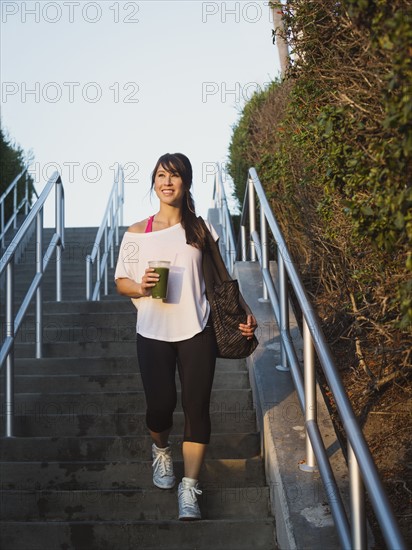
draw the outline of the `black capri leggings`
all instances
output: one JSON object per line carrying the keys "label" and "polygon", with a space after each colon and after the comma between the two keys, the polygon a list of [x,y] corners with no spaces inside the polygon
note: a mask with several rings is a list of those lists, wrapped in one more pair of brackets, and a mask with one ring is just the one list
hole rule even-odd
{"label": "black capri leggings", "polygon": [[181,383],[182,399],[182,406],[185,418],[184,441],[188,441],[206,444],[210,441],[211,424],[209,410],[211,392],[215,368],[217,350],[215,336],[212,328],[208,326],[201,332],[189,339],[176,342],[168,342],[147,338],[137,334],[137,354],[147,403],[146,420],[148,428],[155,433],[163,432],[173,426],[173,415],[177,402],[175,378],[176,363]]}

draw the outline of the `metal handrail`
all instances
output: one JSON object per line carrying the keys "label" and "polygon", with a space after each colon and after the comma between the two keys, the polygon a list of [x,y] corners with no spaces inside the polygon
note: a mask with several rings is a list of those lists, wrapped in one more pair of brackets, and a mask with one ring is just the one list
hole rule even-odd
{"label": "metal handrail", "polygon": [[[253,261],[259,260],[263,279],[264,295],[270,301],[280,330],[281,342],[281,363],[277,369],[290,371],[305,418],[306,440],[306,459],[300,468],[305,471],[314,471],[316,462],[324,484],[340,542],[343,548],[362,550],[367,549],[366,520],[363,483],[365,484],[373,507],[388,548],[402,550],[406,547],[371,454],[346,393],[333,357],[323,333],[319,319],[309,300],[300,276],[293,262],[284,238],[273,213],[255,169],[250,167],[241,218],[240,240],[241,244],[241,260],[246,261],[248,247],[250,251],[249,257]],[[350,521],[348,520],[342,500],[318,426],[316,404],[315,351],[329,385],[348,439],[348,466],[350,485]],[[304,346],[303,375],[290,332],[288,309],[288,281],[293,289],[300,306],[303,318],[303,342]],[[269,269],[267,226],[268,224],[277,246],[278,291],[275,286]],[[255,195],[260,202],[260,236],[256,229],[256,208]],[[218,188],[222,179],[217,178],[216,194],[222,192]],[[246,238],[247,219],[249,223],[249,244]]]}
{"label": "metal handrail", "polygon": [[222,242],[219,238],[219,247],[229,272],[232,273],[236,257],[236,253],[235,240],[232,219],[228,205],[225,190],[223,184],[221,173],[218,166],[216,166],[213,194],[214,207],[218,210],[220,217],[219,222],[223,229],[224,240]]}
{"label": "metal handrail", "polygon": [[[0,371],[6,362],[5,381],[5,437],[13,437],[14,427],[14,349],[15,340],[32,300],[36,295],[36,358],[41,358],[43,354],[43,301],[42,284],[44,273],[53,254],[56,250],[56,301],[62,301],[62,252],[64,248],[64,188],[59,173],[55,172],[50,179],[22,225],[0,260],[0,276],[6,271],[6,314],[5,318],[6,336],[0,349]],[[36,223],[36,273],[18,311],[14,315],[14,284],[15,258],[16,252],[34,222]],[[43,216],[44,206],[53,188],[55,192],[55,231],[44,255],[43,253]]]}
{"label": "metal handrail", "polygon": [[[91,253],[86,256],[86,299],[89,301],[96,301],[100,300],[100,290],[102,279],[104,280],[104,295],[108,295],[108,258],[110,253],[110,267],[114,268],[114,243],[117,247],[119,243],[119,226],[123,225],[124,183],[124,176],[123,169],[120,165],[117,171],[104,215],[96,236]],[[96,262],[96,280],[93,286],[93,266]],[[101,252],[101,242],[104,237],[103,249]]]}
{"label": "metal handrail", "polygon": [[[4,192],[0,198],[0,245],[3,250],[5,247],[5,235],[12,225],[15,230],[17,227],[17,216],[24,206],[24,215],[27,216],[30,207],[29,190],[29,181],[27,177],[25,180],[25,193],[23,198],[18,205],[17,200],[18,185],[21,179],[27,173],[27,167],[20,173],[16,177]],[[5,222],[5,203],[7,196],[13,191],[13,212],[7,222]],[[34,188],[33,187],[33,192],[38,196]]]}

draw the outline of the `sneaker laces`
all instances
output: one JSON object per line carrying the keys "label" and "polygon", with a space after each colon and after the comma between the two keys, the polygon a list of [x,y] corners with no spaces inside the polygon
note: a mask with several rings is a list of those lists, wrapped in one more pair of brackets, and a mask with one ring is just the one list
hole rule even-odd
{"label": "sneaker laces", "polygon": [[184,506],[191,506],[197,503],[197,496],[195,495],[201,495],[203,491],[196,487],[183,487],[183,489],[181,493],[181,497]]}
{"label": "sneaker laces", "polygon": [[166,450],[162,450],[156,449],[156,456],[153,462],[153,467],[156,472],[159,471],[161,476],[173,476],[173,466],[170,454]]}

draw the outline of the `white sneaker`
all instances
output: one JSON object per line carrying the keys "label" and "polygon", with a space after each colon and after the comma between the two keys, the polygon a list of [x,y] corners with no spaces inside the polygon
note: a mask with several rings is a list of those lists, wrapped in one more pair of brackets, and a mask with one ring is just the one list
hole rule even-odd
{"label": "white sneaker", "polygon": [[163,489],[170,489],[174,487],[176,481],[173,470],[173,465],[170,446],[163,448],[158,448],[153,442],[152,447],[152,455],[153,461],[152,465],[153,469],[153,482],[156,487]]}
{"label": "white sneaker", "polygon": [[201,495],[202,491],[198,487],[197,481],[194,486],[187,481],[187,478],[184,477],[179,485],[178,490],[179,519],[180,520],[194,520],[201,519],[201,515],[199,507],[197,500],[197,495]]}

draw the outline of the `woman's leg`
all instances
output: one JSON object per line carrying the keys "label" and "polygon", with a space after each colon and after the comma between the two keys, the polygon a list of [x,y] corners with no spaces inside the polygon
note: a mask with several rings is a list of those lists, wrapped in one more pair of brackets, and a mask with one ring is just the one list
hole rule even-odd
{"label": "woman's leg", "polygon": [[146,400],[146,422],[155,444],[159,447],[165,447],[173,424],[173,412],[176,406],[177,399],[175,379],[176,361],[176,354],[174,346],[170,343],[147,338],[137,334],[137,349],[138,359]]}
{"label": "woman's leg", "polygon": [[137,345],[139,364],[147,403],[146,420],[153,442],[152,449],[152,455],[153,481],[154,485],[161,489],[171,489],[175,484],[171,451],[168,440],[173,421],[173,414],[176,404],[176,387],[175,383],[176,353],[172,344],[147,338],[137,335]]}
{"label": "woman's leg", "polygon": [[197,480],[205,456],[207,445],[210,440],[210,415],[209,410],[216,358],[216,342],[212,328],[207,327],[203,332],[186,341],[178,342],[178,366],[182,389],[182,405],[185,416],[185,427],[183,447],[183,453],[185,477]]}
{"label": "woman's leg", "polygon": [[164,448],[168,446],[169,442],[169,437],[171,430],[171,428],[168,429],[162,432],[155,432],[149,429],[149,432],[151,436],[153,441],[156,445],[156,446],[160,448]]}
{"label": "woman's leg", "polygon": [[184,441],[183,444],[184,474],[185,477],[198,480],[201,467],[203,463],[205,456],[207,448],[207,444],[202,444],[188,441]]}

